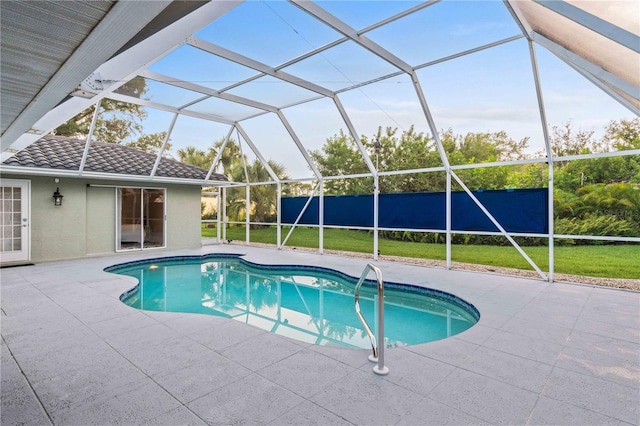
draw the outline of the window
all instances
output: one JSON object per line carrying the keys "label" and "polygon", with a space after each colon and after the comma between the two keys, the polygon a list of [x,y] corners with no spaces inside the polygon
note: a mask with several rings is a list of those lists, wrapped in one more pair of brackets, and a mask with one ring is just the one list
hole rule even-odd
{"label": "window", "polygon": [[166,189],[140,188],[117,188],[117,199],[116,250],[135,250],[165,247],[165,209]]}

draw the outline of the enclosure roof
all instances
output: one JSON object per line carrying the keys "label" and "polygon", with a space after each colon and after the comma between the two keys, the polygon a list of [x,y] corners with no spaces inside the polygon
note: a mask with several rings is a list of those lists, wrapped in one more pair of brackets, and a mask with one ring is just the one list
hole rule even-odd
{"label": "enclosure roof", "polygon": [[[40,169],[50,172],[58,170],[74,172],[80,170],[85,147],[85,141],[66,137],[49,135],[40,139],[4,162],[3,165],[19,167],[27,173]],[[157,155],[121,145],[96,142],[91,142],[87,157],[82,172],[89,176],[93,173],[103,173],[119,177],[149,176],[154,168]],[[207,176],[208,171],[194,166],[188,165],[172,159],[161,158],[155,174],[156,181],[161,181],[165,178],[187,179],[196,181],[195,183],[202,184]],[[207,183],[222,182],[227,180],[224,175],[212,173]]]}
{"label": "enclosure roof", "polygon": [[[320,98],[335,100],[335,96],[400,74],[416,82],[415,72],[435,64],[523,38],[541,45],[637,115],[640,105],[640,25],[638,2],[634,0],[590,1],[505,0],[504,4],[515,21],[515,35],[423,62],[406,59],[392,48],[374,41],[373,33],[379,33],[407,18],[426,19],[425,11],[447,1],[397,2],[396,13],[362,25],[328,11],[339,2],[294,1],[271,3],[284,5],[300,16],[300,29],[310,24],[318,28],[318,40],[305,39],[282,15],[277,15],[284,27],[290,26],[288,34],[266,34],[249,42],[243,42],[243,34],[261,18],[247,15],[247,4],[266,4],[270,2],[214,1],[162,1],[37,1],[1,1],[2,153],[18,151],[101,99],[107,97],[125,102],[131,102],[173,113],[231,125],[264,114],[280,112],[290,106]],[[236,71],[233,81],[228,86],[214,88],[194,80],[148,70],[155,62],[181,49],[195,49]],[[194,96],[182,104],[136,99],[117,92],[118,88],[137,75],[155,83],[172,86],[176,93]],[[336,83],[330,75],[297,76],[302,66],[307,73],[323,72],[309,65],[329,52],[338,53],[349,58],[362,77],[345,85]],[[229,46],[216,44],[199,32],[214,23],[216,34],[240,33]],[[265,99],[256,82],[282,85],[282,99]],[[283,48],[265,51],[252,45],[261,40]],[[289,54],[294,43],[300,49],[294,56],[261,58],[257,56]],[[353,7],[370,7],[364,2],[354,2]],[[420,50],[427,51],[435,47],[428,45],[428,39]],[[231,106],[240,108],[238,115],[230,114]],[[353,126],[347,123],[352,137],[356,135]],[[499,2],[486,2],[487,7]]]}

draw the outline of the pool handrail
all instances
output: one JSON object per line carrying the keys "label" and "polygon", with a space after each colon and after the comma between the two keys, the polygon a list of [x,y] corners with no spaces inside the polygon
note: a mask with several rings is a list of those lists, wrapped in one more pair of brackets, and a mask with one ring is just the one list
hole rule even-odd
{"label": "pool handrail", "polygon": [[[372,362],[377,362],[377,365],[373,367],[373,372],[379,375],[385,375],[389,373],[389,369],[384,364],[384,288],[382,274],[381,270],[373,264],[369,263],[365,267],[358,282],[355,287],[354,298],[355,311],[361,322],[371,342],[373,354],[367,358]],[[378,295],[378,339],[376,339],[368,324],[362,314],[360,309],[359,298],[359,291],[367,276],[370,271],[374,271],[376,276]],[[378,346],[378,342],[382,342],[382,346]]]}

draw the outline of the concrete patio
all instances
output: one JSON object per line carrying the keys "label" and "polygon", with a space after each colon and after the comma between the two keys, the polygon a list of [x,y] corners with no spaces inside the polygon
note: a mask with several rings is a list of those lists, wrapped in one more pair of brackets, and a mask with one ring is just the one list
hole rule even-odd
{"label": "concrete patio", "polygon": [[120,303],[118,296],[135,285],[132,278],[102,272],[105,266],[141,258],[214,252],[243,254],[255,263],[320,265],[359,276],[367,260],[300,252],[225,245],[180,252],[159,251],[1,269],[2,425],[28,424],[103,425],[111,424],[188,425],[217,424],[329,425],[522,424],[640,424],[640,293],[504,276],[377,262],[386,280],[421,285],[451,292],[474,304],[482,314],[479,323],[462,334],[438,342],[388,350],[385,358],[391,374],[383,377],[373,375],[366,351],[314,346],[275,335],[232,320],[200,315],[139,311]]}

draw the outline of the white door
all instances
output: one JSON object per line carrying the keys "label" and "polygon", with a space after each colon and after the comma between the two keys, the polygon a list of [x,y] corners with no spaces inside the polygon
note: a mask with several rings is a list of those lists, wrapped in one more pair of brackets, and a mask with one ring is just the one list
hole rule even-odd
{"label": "white door", "polygon": [[30,211],[29,207],[30,197],[30,181],[26,180],[1,179],[0,185],[0,262],[9,262],[28,261],[30,257],[29,242],[30,244]]}

